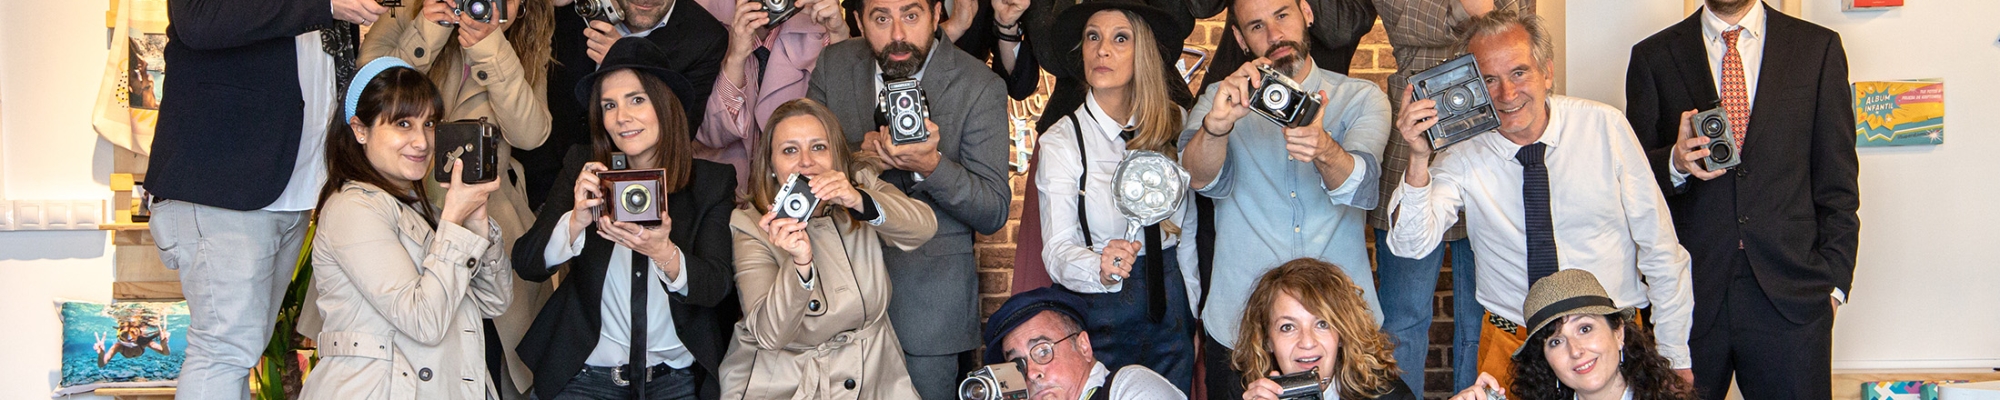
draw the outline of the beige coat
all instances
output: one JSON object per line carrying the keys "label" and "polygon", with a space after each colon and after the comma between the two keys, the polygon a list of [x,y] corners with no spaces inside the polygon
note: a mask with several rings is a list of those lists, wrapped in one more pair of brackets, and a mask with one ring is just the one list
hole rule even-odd
{"label": "beige coat", "polygon": [[[499,159],[505,166],[501,177],[514,176],[490,195],[488,214],[498,223],[503,234],[502,247],[507,250],[532,226],[535,216],[528,205],[523,170],[511,157],[512,148],[532,149],[540,146],[549,136],[551,119],[546,102],[546,82],[532,85],[526,81],[524,68],[503,32],[495,32],[472,47],[464,48],[451,60],[436,60],[444,46],[458,46],[457,39],[451,36],[453,29],[413,17],[422,8],[413,6],[393,10],[377,21],[370,29],[361,46],[361,63],[383,56],[394,56],[407,61],[419,71],[429,73],[434,62],[445,62],[448,73],[439,89],[444,98],[445,121],[486,117],[500,128],[505,139],[499,148]],[[556,280],[544,283],[515,281],[513,298],[517,299],[495,322],[507,359],[508,375],[514,382],[514,387],[525,390],[533,384],[532,371],[519,361],[515,348],[554,288]],[[426,176],[432,203],[440,205],[444,191]]]}
{"label": "beige coat", "polygon": [[919,247],[936,232],[936,219],[930,207],[875,178],[876,172],[857,172],[853,177],[885,216],[885,223],[849,228],[848,208],[833,206],[834,217],[814,217],[806,228],[814,250],[814,280],[811,290],[804,287],[788,253],[772,244],[756,223],[762,217],[751,209],[740,209],[732,216],[731,227],[735,241],[736,279],[745,316],[736,326],[735,338],[719,373],[725,399],[918,399],[905,367],[903,352],[886,312],[892,290],[881,256],[884,243],[907,251]]}
{"label": "beige coat", "polygon": [[349,182],[320,209],[320,222],[314,238],[313,271],[318,297],[316,303],[324,318],[323,330],[317,337],[321,359],[304,383],[302,399],[487,399],[496,393],[486,370],[481,319],[497,315],[509,305],[514,276],[503,249],[495,245],[499,233],[488,218],[489,234],[483,238],[456,224],[441,223],[435,233],[421,214],[375,186]]}

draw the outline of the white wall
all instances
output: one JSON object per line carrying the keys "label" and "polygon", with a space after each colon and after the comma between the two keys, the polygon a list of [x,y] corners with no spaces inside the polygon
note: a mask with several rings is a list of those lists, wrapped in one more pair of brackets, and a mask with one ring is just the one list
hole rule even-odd
{"label": "white wall", "polygon": [[[88,121],[106,52],[103,0],[26,1],[0,1],[0,107],[5,107],[4,118],[0,118],[0,199],[109,199],[106,181],[111,168],[109,145],[97,138]],[[0,329],[0,392],[0,398],[15,399],[47,398],[59,380],[60,326],[51,301],[57,297],[108,302],[113,264],[108,234],[97,231],[46,231],[38,232],[0,232],[0,317],[7,329]]]}
{"label": "white wall", "polygon": [[[1851,80],[1943,78],[1947,81],[1947,135],[1943,146],[1860,149],[1861,229],[1857,271],[1850,304],[1840,309],[1834,333],[1834,365],[1837,369],[1886,368],[1984,368],[2000,366],[2000,267],[1992,252],[2000,248],[2000,208],[1995,207],[2000,190],[2000,138],[1995,136],[2000,117],[1992,108],[2000,103],[2000,27],[1990,22],[2000,5],[1990,0],[1922,0],[1893,11],[1842,12],[1836,0],[1812,0],[1802,4],[1803,19],[1840,31],[1849,56]],[[1568,93],[1623,107],[1623,77],[1631,44],[1686,17],[1679,1],[1576,0],[1568,2]]]}

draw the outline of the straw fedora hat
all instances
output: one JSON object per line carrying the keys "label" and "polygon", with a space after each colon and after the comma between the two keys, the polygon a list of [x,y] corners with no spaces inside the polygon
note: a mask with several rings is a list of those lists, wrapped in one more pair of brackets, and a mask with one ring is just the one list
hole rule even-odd
{"label": "straw fedora hat", "polygon": [[[1617,314],[1628,317],[1635,311],[1632,307],[1618,308],[1592,273],[1584,270],[1571,269],[1557,272],[1541,279],[1533,284],[1527,295],[1523,309],[1527,316],[1528,336],[1532,336],[1551,322],[1570,315],[1604,315]],[[1523,343],[1513,354],[1517,355],[1530,344]]]}

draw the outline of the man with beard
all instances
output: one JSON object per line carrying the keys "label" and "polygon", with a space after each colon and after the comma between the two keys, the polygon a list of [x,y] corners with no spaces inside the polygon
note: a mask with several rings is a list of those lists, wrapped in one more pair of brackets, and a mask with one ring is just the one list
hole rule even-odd
{"label": "man with beard", "polygon": [[[1009,138],[1005,88],[1000,79],[981,62],[937,36],[939,5],[931,0],[864,0],[857,11],[862,35],[827,47],[820,55],[809,82],[807,97],[828,105],[837,116],[850,147],[873,157],[883,171],[880,178],[935,209],[938,228],[934,238],[913,252],[885,245],[882,256],[894,289],[887,309],[903,346],[908,370],[919,393],[926,399],[955,399],[956,381],[975,359],[970,352],[979,345],[978,279],[973,251],[974,233],[991,234],[1006,225],[1012,195],[1007,173]],[[885,80],[916,79],[927,98],[928,115],[922,120],[928,134],[922,141],[900,144],[890,142],[888,127],[877,123],[877,99],[883,92]]]}
{"label": "man with beard", "polygon": [[[1298,0],[1236,0],[1232,6],[1233,40],[1261,57],[1245,63],[1221,81],[1208,87],[1188,115],[1180,139],[1182,162],[1192,176],[1191,186],[1204,196],[1214,198],[1215,253],[1209,293],[1201,316],[1204,322],[1205,379],[1210,399],[1238,399],[1244,387],[1226,356],[1236,345],[1238,320],[1258,276],[1285,261],[1312,257],[1338,265],[1361,286],[1376,323],[1382,321],[1365,247],[1366,212],[1377,205],[1380,167],[1376,160],[1390,136],[1390,107],[1387,97],[1375,84],[1314,66],[1307,29],[1315,19],[1312,3]],[[1290,129],[1262,116],[1252,116],[1252,95],[1268,88],[1258,67],[1267,65],[1299,84],[1306,97],[1316,97],[1323,105],[1320,115],[1306,116],[1310,124]]]}
{"label": "man with beard", "polygon": [[[583,76],[595,71],[611,44],[625,36],[645,37],[665,52],[670,63],[661,66],[683,75],[693,84],[690,93],[677,94],[686,112],[691,141],[704,122],[704,110],[728,49],[728,29],[697,0],[615,0],[623,19],[616,24],[600,20],[586,20],[579,17],[575,9],[591,2],[583,0],[554,0],[556,25],[551,44],[552,56],[557,62],[550,66],[548,77],[548,99],[573,99],[575,86]],[[531,208],[539,208],[560,170],[562,159],[572,145],[589,145],[588,111],[574,101],[548,101],[552,127],[546,142],[538,149],[515,152],[515,159],[524,165]]]}
{"label": "man with beard", "polygon": [[[1858,238],[1858,170],[1844,50],[1839,34],[1749,0],[1708,0],[1703,10],[1633,46],[1627,78],[1627,114],[1659,187],[1665,192],[1682,241],[1694,260],[1693,358],[1697,389],[1703,398],[1721,399],[1733,375],[1745,398],[1830,398],[1831,331],[1837,310],[1851,290]],[[1733,168],[1709,171],[1700,160],[1711,155],[1708,138],[1693,134],[1689,120],[1693,112],[1723,107],[1743,163]]]}
{"label": "man with beard", "polygon": [[[1475,57],[1501,124],[1496,132],[1483,133],[1435,154],[1423,132],[1437,124],[1438,104],[1430,99],[1411,101],[1408,88],[1401,96],[1402,110],[1396,120],[1398,136],[1410,146],[1408,168],[1386,207],[1396,219],[1386,241],[1387,249],[1399,257],[1422,258],[1432,252],[1463,209],[1477,264],[1477,297],[1487,311],[1481,331],[1478,368],[1505,387],[1511,383],[1511,355],[1528,337],[1522,308],[1531,283],[1560,269],[1583,269],[1599,277],[1617,308],[1649,306],[1659,351],[1684,380],[1692,380],[1687,342],[1693,299],[1688,273],[1689,257],[1675,240],[1673,224],[1642,152],[1617,108],[1593,101],[1551,94],[1554,46],[1537,16],[1502,9],[1466,21],[1463,44]],[[1614,368],[1620,359],[1584,361],[1579,366]]]}

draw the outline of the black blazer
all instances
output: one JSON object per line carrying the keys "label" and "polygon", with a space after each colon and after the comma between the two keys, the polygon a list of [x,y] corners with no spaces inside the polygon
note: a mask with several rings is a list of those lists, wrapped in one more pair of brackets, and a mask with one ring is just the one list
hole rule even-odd
{"label": "black blazer", "polygon": [[323,28],[335,22],[326,4],[315,1],[236,0],[173,0],[168,2],[169,24],[164,58],[173,68],[174,78],[164,82],[164,97],[173,100],[162,102],[148,167],[147,189],[158,197],[235,210],[255,210],[270,205],[285,189],[294,167],[304,125],[301,110],[304,106],[297,70],[294,36]]}
{"label": "black blazer", "polygon": [[1627,81],[1627,116],[1648,156],[1674,217],[1679,240],[1692,257],[1695,303],[1693,333],[1702,333],[1717,314],[1740,245],[1763,290],[1783,315],[1794,323],[1810,322],[1830,312],[1827,297],[1836,287],[1851,294],[1859,225],[1854,119],[1844,50],[1838,33],[1765,7],[1768,22],[1758,89],[1743,147],[1742,164],[1710,182],[1691,177],[1679,188],[1670,183],[1669,159],[1682,112],[1720,106],[1702,39],[1701,11],[1633,46]]}
{"label": "black blazer", "polygon": [[[688,187],[668,195],[668,213],[672,220],[670,240],[684,250],[689,294],[668,294],[676,331],[706,373],[701,398],[719,399],[718,367],[730,342],[730,328],[742,315],[734,290],[733,243],[727,226],[733,206],[735,175],[730,166],[695,159]],[[585,229],[586,243],[582,253],[569,261],[565,279],[542,308],[516,350],[524,363],[534,371],[534,389],[539,398],[554,398],[581,369],[599,339],[601,301],[605,273],[615,244]],[[572,189],[552,190],[532,229],[517,241],[512,251],[514,270],[523,279],[534,282],[547,281],[555,272],[546,266],[543,253],[562,214],[571,211],[574,202]],[[592,153],[588,146],[574,146],[567,155],[561,178],[572,185]]]}
{"label": "black blazer", "polygon": [[[552,58],[558,62],[549,66],[547,93],[551,120],[550,136],[542,147],[524,151],[517,148],[513,156],[522,163],[527,176],[526,192],[531,194],[546,193],[555,188],[566,188],[574,182],[555,180],[555,175],[567,165],[561,163],[571,145],[590,145],[589,110],[575,101],[575,89],[582,78],[597,69],[597,63],[586,54],[585,21],[575,13],[576,3],[555,9],[555,26],[551,43]],[[653,31],[646,38],[662,49],[675,62],[664,67],[682,74],[691,82],[692,93],[675,93],[687,112],[689,140],[703,123],[705,106],[719,72],[728,41],[727,28],[694,0],[676,0],[665,26]],[[530,206],[540,208],[543,199],[530,196]]]}

